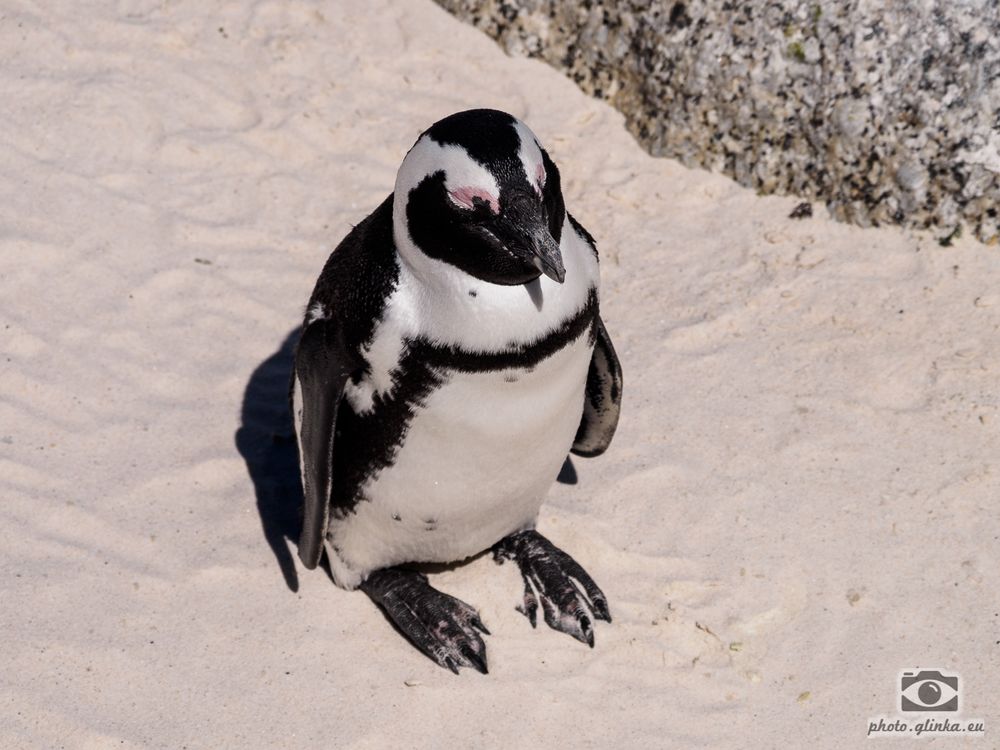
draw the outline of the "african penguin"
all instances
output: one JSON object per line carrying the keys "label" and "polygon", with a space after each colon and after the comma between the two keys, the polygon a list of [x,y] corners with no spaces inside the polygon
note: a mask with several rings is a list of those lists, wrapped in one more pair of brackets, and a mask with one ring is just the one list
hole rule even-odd
{"label": "african penguin", "polygon": [[540,601],[547,624],[593,646],[593,620],[611,620],[605,596],[579,564],[533,529],[538,512],[568,453],[595,457],[606,450],[616,429],[622,393],[621,369],[598,309],[599,261],[592,236],[565,210],[557,168],[525,124],[503,112],[481,109],[452,114],[423,132],[400,165],[393,193],[346,237],[328,258],[309,301],[295,357],[291,391],[304,494],[303,524],[298,553],[307,568],[315,568],[325,550],[337,586],[362,589],[421,651],[452,672],[465,665],[487,672],[483,624],[474,608],[431,587],[426,577],[407,564],[458,561],[491,548],[498,563],[512,559],[519,567],[525,584],[523,610],[534,627]]}

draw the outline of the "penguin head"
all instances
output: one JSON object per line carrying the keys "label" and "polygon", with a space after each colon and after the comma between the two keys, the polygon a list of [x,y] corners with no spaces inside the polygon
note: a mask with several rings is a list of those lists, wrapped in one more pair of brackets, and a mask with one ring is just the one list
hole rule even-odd
{"label": "penguin head", "polygon": [[565,215],[558,170],[526,125],[509,114],[494,110],[480,109],[456,113],[438,122],[423,132],[406,156],[398,172],[394,194],[394,230],[401,253],[407,261],[419,266],[421,255],[449,264],[483,281],[504,285],[526,284],[544,275],[558,283],[564,282],[565,272],[559,243]]}

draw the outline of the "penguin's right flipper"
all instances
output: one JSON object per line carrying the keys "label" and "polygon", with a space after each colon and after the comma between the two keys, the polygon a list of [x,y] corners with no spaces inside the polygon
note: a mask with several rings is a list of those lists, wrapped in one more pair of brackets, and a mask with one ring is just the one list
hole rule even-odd
{"label": "penguin's right flipper", "polygon": [[322,555],[324,538],[329,517],[330,497],[333,469],[333,446],[336,420],[345,385],[352,369],[352,360],[344,343],[341,327],[334,318],[322,318],[306,324],[297,346],[294,363],[292,409],[296,427],[304,496],[303,524],[298,547],[299,557],[309,570],[316,567]]}
{"label": "penguin's right flipper", "polygon": [[426,576],[418,572],[397,567],[378,570],[370,574],[360,587],[387,615],[409,640],[419,649],[438,664],[457,674],[459,667],[471,667],[484,674],[488,673],[485,644],[479,632],[489,634],[475,609],[461,601],[430,586]]}
{"label": "penguin's right flipper", "polygon": [[600,455],[608,448],[615,433],[619,419],[623,384],[621,367],[610,338],[602,320],[598,316],[595,326],[595,344],[587,377],[584,408],[580,424],[571,449],[572,453],[585,457],[594,457]]}

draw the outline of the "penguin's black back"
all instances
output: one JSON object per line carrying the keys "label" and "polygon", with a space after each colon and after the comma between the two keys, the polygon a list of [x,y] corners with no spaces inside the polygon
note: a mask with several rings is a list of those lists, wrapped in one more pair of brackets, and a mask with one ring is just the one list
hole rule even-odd
{"label": "penguin's black back", "polygon": [[398,281],[398,271],[393,233],[393,197],[391,193],[376,210],[354,227],[330,255],[317,281],[307,307],[310,311],[318,302],[342,326],[345,343],[353,355],[371,339],[378,322],[382,317],[386,301]]}

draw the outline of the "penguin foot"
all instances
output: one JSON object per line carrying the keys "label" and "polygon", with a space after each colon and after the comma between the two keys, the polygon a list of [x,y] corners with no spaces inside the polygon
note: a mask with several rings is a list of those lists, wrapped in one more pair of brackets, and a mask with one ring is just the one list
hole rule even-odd
{"label": "penguin foot", "polygon": [[534,530],[517,533],[504,538],[493,547],[494,560],[500,565],[505,560],[514,560],[520,569],[525,586],[523,605],[517,608],[529,619],[532,627],[536,626],[538,605],[540,600],[546,623],[552,628],[568,634],[594,648],[593,620],[612,622],[606,597],[582,567],[568,555]]}
{"label": "penguin foot", "polygon": [[478,614],[471,606],[430,586],[427,577],[419,572],[398,568],[388,568],[373,572],[359,587],[382,608],[397,627],[416,647],[438,664],[457,674],[459,667],[471,667],[484,674],[488,673],[485,644],[477,631],[489,635]]}

